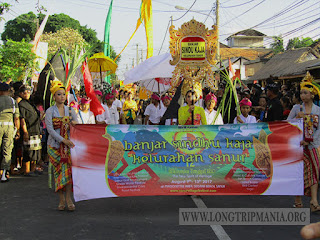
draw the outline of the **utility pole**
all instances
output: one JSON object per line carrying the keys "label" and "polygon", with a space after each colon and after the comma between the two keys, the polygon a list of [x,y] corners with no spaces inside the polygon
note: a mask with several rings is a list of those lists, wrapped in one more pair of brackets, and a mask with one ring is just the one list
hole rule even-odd
{"label": "utility pole", "polygon": [[217,32],[216,30],[217,34],[217,52],[216,56],[219,63],[220,60],[220,50],[219,35],[219,7],[220,3],[219,5],[219,0],[216,0],[216,26]]}
{"label": "utility pole", "polygon": [[170,19],[171,17],[171,27],[173,23],[173,17],[171,15]]}
{"label": "utility pole", "polygon": [[143,49],[141,49],[141,62],[143,62],[144,61],[143,56]]}
{"label": "utility pole", "polygon": [[136,66],[138,66],[139,62],[139,55],[138,44],[136,44]]}

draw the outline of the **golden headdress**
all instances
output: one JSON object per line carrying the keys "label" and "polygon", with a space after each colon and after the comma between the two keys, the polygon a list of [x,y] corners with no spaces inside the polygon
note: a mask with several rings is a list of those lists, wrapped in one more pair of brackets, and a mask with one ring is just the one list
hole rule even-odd
{"label": "golden headdress", "polygon": [[56,79],[52,80],[54,81],[51,81],[50,91],[53,96],[57,91],[61,89],[65,89],[64,85],[63,84],[60,80]]}
{"label": "golden headdress", "polygon": [[320,98],[320,94],[319,85],[315,83],[314,79],[310,73],[308,71],[306,75],[300,84],[300,89],[302,90],[306,90],[310,92],[315,95],[318,95]]}

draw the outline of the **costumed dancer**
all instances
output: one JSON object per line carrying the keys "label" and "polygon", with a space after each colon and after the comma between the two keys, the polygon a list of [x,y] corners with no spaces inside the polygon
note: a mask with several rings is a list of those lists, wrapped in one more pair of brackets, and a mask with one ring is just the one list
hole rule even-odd
{"label": "costumed dancer", "polygon": [[137,104],[136,101],[133,100],[133,96],[132,92],[128,92],[127,99],[124,101],[123,106],[123,114],[127,125],[128,124],[133,124],[136,117],[136,113],[138,110]]}
{"label": "costumed dancer", "polygon": [[234,122],[235,124],[240,123],[256,123],[257,121],[255,117],[251,115],[249,115],[250,111],[251,111],[252,103],[248,98],[244,98],[239,102],[241,114],[234,118]]}
{"label": "costumed dancer", "polygon": [[[204,110],[202,107],[196,106],[195,105],[198,100],[198,98],[197,93],[193,90],[188,90],[185,96],[185,101],[187,105],[179,108],[178,113],[178,119],[179,125],[207,125],[207,122]],[[193,118],[192,116],[193,113]]]}
{"label": "costumed dancer", "polygon": [[208,126],[209,125],[222,125],[224,124],[223,121],[221,114],[219,112],[219,114],[216,118],[217,111],[214,110],[215,107],[217,102],[217,97],[212,93],[208,93],[205,98],[205,105],[206,103],[205,113]]}
{"label": "costumed dancer", "polygon": [[[318,148],[320,145],[320,130],[319,126],[320,108],[313,103],[314,96],[316,95],[320,96],[320,91],[312,82],[304,81],[300,85],[300,96],[302,101],[302,105],[298,104],[294,105],[287,119],[289,120],[295,118],[303,118],[304,126],[304,138],[300,143],[303,147],[304,159],[303,157],[304,165],[304,195],[311,196],[310,207],[311,211],[314,212],[320,211],[320,207],[318,201],[317,196],[319,177],[319,155]],[[303,208],[301,196],[296,196],[294,207],[299,208]]]}
{"label": "costumed dancer", "polygon": [[70,124],[76,124],[77,117],[75,111],[70,107],[65,106],[64,103],[66,99],[66,95],[65,88],[59,80],[54,80],[51,84],[50,91],[56,104],[48,109],[47,108],[45,120],[49,135],[48,140],[48,153],[49,159],[54,168],[55,190],[59,195],[60,201],[58,206],[58,210],[61,211],[65,210],[66,203],[68,211],[75,211],[75,206],[72,200],[72,176],[71,165],[72,167],[70,148],[74,148],[74,143],[69,138],[69,132]]}

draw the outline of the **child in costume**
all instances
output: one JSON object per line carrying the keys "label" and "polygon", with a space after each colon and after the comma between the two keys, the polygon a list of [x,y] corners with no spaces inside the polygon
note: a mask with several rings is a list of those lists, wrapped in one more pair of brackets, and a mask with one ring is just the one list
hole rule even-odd
{"label": "child in costume", "polygon": [[241,115],[235,117],[234,122],[235,124],[240,123],[256,123],[257,121],[255,117],[250,115],[249,114],[251,110],[252,104],[252,102],[247,98],[243,98],[240,102],[239,104],[240,106]]}
{"label": "child in costume", "polygon": [[217,113],[214,109],[216,105],[217,101],[217,97],[212,93],[208,93],[205,98],[205,105],[206,103],[205,113],[208,126],[209,125],[222,125],[224,124],[223,121],[221,114],[219,112],[219,114],[216,118]]}
{"label": "child in costume", "polygon": [[66,99],[66,95],[65,88],[59,80],[54,80],[51,84],[50,90],[56,105],[49,108],[46,112],[45,121],[49,135],[48,140],[48,153],[49,159],[54,168],[55,190],[59,194],[60,202],[59,200],[58,210],[64,210],[66,204],[69,211],[75,211],[75,206],[72,200],[72,182],[71,159],[70,148],[74,147],[73,142],[69,140],[69,132],[70,124],[76,124],[77,117],[75,111],[70,107],[65,106],[64,103]]}
{"label": "child in costume", "polygon": [[[186,101],[187,105],[179,108],[178,113],[178,119],[179,125],[207,125],[207,122],[204,110],[202,107],[196,106],[195,105],[198,99],[197,93],[193,90],[189,90],[186,94],[185,99],[185,103]],[[193,113],[193,118],[192,116]]]}
{"label": "child in costume", "polygon": [[[319,177],[319,155],[318,148],[320,145],[320,130],[319,126],[320,108],[313,103],[314,96],[319,95],[320,97],[320,92],[316,85],[310,79],[306,78],[300,85],[300,96],[303,104],[296,104],[292,109],[287,119],[289,120],[295,118],[303,118],[304,124],[304,138],[300,143],[303,147],[304,159],[303,157],[304,165],[304,195],[311,196],[310,206],[311,212],[320,212],[320,207],[318,201],[317,196]],[[296,196],[294,207],[302,208],[302,201],[301,196]]]}
{"label": "child in costume", "polygon": [[[90,109],[90,105],[91,99],[83,98],[81,98],[80,103],[80,110],[78,116],[77,122],[79,123],[88,124],[94,124],[96,123],[94,114],[88,109]],[[81,113],[81,117],[80,116]],[[80,118],[82,117],[82,119]],[[82,121],[83,119],[83,123]]]}

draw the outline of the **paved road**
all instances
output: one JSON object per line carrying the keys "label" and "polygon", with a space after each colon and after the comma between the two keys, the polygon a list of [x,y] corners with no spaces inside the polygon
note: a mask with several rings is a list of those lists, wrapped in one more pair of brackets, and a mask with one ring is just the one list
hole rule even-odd
{"label": "paved road", "polygon": [[[190,196],[165,196],[112,198],[84,201],[76,203],[76,212],[61,212],[57,211],[58,196],[47,187],[47,175],[45,174],[37,178],[13,177],[9,183],[0,184],[0,240],[7,240],[24,239],[28,240],[43,239],[99,239],[152,240],[156,239],[163,240],[189,239],[214,240],[222,239],[243,240],[259,239],[286,240],[302,239],[299,234],[301,226],[222,226],[227,235],[222,234],[218,237],[210,226],[180,226],[178,222],[178,214],[179,208],[196,208],[196,204]],[[204,196],[199,199],[209,208],[286,208],[292,206],[293,197],[288,196]],[[320,215],[311,214],[311,222],[320,221]],[[309,199],[304,198],[305,206]]]}

